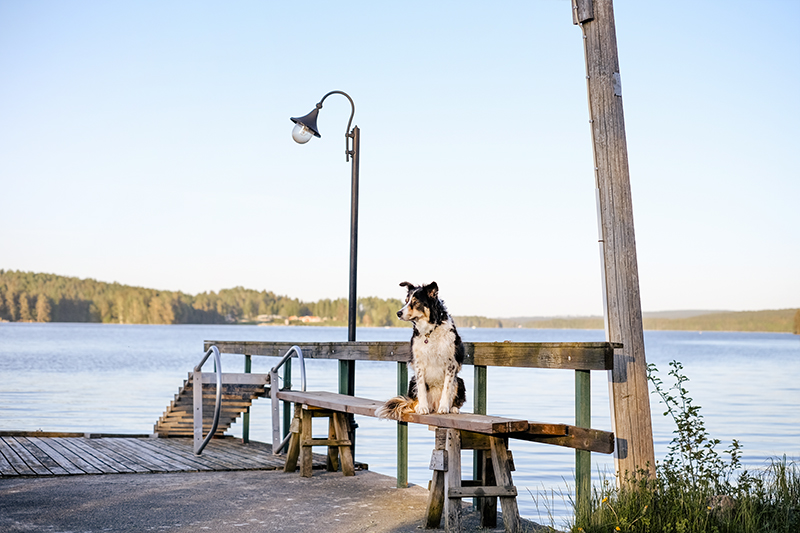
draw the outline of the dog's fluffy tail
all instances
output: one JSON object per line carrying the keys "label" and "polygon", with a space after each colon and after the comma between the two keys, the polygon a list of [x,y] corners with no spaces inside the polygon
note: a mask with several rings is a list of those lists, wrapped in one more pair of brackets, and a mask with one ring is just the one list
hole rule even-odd
{"label": "dog's fluffy tail", "polygon": [[403,396],[397,396],[390,399],[376,410],[376,416],[380,419],[387,419],[400,420],[403,414],[414,413],[418,400]]}

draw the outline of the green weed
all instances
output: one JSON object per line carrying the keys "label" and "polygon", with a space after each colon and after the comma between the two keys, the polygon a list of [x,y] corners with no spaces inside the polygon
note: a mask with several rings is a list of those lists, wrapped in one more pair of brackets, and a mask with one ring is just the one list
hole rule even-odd
{"label": "green weed", "polygon": [[576,509],[575,522],[571,526],[572,533],[626,532],[681,533],[762,533],[769,532],[792,533],[800,531],[800,470],[797,463],[788,461],[786,457],[774,459],[764,471],[748,472],[741,464],[742,445],[735,439],[721,455],[716,448],[721,442],[710,437],[705,427],[699,406],[694,405],[685,386],[688,381],[679,362],[672,361],[669,375],[675,381],[668,389],[658,375],[656,366],[649,364],[648,377],[660,402],[666,406],[664,415],[672,418],[676,426],[675,435],[662,462],[657,463],[654,478],[645,470],[631,474],[626,473],[622,483],[604,477],[594,489],[589,509]]}

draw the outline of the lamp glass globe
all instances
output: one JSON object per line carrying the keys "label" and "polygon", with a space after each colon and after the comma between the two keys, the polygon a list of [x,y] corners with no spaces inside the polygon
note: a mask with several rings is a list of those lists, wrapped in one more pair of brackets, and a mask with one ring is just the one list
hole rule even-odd
{"label": "lamp glass globe", "polygon": [[292,137],[297,143],[302,144],[306,143],[313,137],[313,133],[303,124],[298,122],[295,125],[292,131]]}

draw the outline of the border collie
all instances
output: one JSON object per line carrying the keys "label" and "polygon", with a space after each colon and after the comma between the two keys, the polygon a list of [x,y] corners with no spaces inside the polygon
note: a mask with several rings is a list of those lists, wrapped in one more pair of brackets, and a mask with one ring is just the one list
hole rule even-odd
{"label": "border collie", "polygon": [[395,396],[375,411],[379,418],[400,420],[403,414],[412,413],[424,414],[435,413],[443,414],[457,413],[466,400],[466,392],[463,380],[456,375],[461,369],[465,354],[465,349],[452,318],[438,295],[438,286],[435,282],[422,286],[415,286],[407,281],[399,285],[408,289],[405,304],[397,313],[399,319],[413,323],[413,332],[410,343],[412,356],[411,363],[414,374],[409,384],[408,396]]}

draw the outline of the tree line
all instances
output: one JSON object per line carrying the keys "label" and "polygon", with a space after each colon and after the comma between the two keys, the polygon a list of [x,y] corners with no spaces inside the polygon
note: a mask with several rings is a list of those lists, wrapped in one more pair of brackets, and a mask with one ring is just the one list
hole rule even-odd
{"label": "tree line", "polygon": [[[241,287],[191,295],[180,292],[158,290],[50,274],[4,270],[0,270],[0,318],[6,321],[123,323],[128,324],[215,324],[255,322],[260,315],[283,321],[290,317],[318,316],[326,319],[326,325],[342,325],[347,323],[348,303],[346,298],[320,300],[316,302],[307,302],[266,291],[258,291]],[[404,325],[396,318],[396,311],[403,305],[399,299],[359,298],[357,325],[379,327]]]}
{"label": "tree line", "polygon": [[[284,323],[291,317],[317,316],[325,320],[322,324],[334,326],[347,325],[348,303],[346,298],[330,299],[308,302],[267,291],[258,291],[241,287],[190,295],[180,292],[164,291],[57,275],[6,270],[0,269],[0,320],[16,322],[87,322],[141,324],[201,324],[254,323],[266,317],[277,323]],[[760,311],[715,313],[680,319],[644,318],[645,330],[735,331],[790,332],[800,335],[800,308]],[[457,327],[575,329],[603,329],[603,317],[578,317],[543,319],[502,319],[479,316],[455,316]],[[358,299],[357,325],[368,327],[409,326],[395,317],[402,304],[402,300],[367,297]]]}

